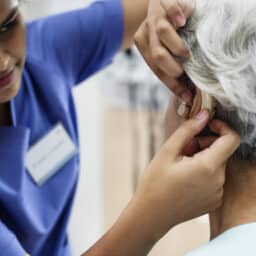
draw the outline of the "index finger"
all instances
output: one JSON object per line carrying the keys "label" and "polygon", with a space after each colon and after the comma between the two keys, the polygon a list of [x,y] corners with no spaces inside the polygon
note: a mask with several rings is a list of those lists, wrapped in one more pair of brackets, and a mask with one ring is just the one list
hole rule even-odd
{"label": "index finger", "polygon": [[209,120],[209,112],[205,110],[201,112],[194,118],[186,121],[172,134],[172,135],[167,141],[165,144],[165,148],[170,149],[171,152],[172,150],[173,155],[175,158],[180,156],[181,155],[182,155],[184,149],[187,144],[191,142],[193,138],[203,130],[207,124]]}
{"label": "index finger", "polygon": [[223,164],[232,156],[239,146],[240,144],[240,136],[225,123],[219,120],[213,120],[210,124],[209,126],[211,130],[220,136],[219,138],[215,140],[211,146],[205,150],[195,155],[196,158],[201,158],[208,159],[208,161],[209,165],[214,166],[219,166]]}

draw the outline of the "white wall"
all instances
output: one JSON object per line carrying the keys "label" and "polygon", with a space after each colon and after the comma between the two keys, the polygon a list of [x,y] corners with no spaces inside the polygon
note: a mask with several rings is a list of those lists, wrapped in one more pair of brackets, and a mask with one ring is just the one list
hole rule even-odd
{"label": "white wall", "polygon": [[[70,238],[72,242],[73,252],[75,256],[79,255],[84,251],[101,236],[103,228],[103,211],[101,163],[102,134],[102,109],[100,97],[100,88],[97,84],[98,79],[94,78],[81,86],[75,90],[74,94],[76,101],[78,110],[80,137],[81,135],[81,170],[79,184],[76,198],[72,216],[69,229]],[[23,13],[27,20],[70,9],[76,8],[88,4],[92,0],[43,0],[24,1],[22,5]]]}
{"label": "white wall", "polygon": [[43,0],[45,1],[39,0],[26,0],[28,1],[24,1],[21,3],[23,14],[25,15],[26,19],[32,19],[49,15],[49,14],[56,13],[81,7],[87,5],[91,2],[93,2],[93,0],[71,0],[73,1],[67,0]]}
{"label": "white wall", "polygon": [[79,123],[81,150],[81,170],[77,194],[72,216],[69,231],[74,250],[74,255],[80,255],[80,253],[88,248],[102,235],[103,229],[103,194],[102,157],[102,152],[101,152],[103,141],[103,108],[101,102],[100,88],[97,82],[97,77],[86,82],[82,87],[76,89],[74,93],[77,105]]}

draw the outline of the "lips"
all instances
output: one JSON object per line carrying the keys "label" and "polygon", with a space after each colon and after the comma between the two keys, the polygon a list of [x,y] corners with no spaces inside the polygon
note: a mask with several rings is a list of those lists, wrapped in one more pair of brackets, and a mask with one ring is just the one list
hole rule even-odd
{"label": "lips", "polygon": [[3,88],[4,88],[10,85],[12,82],[14,78],[14,69],[11,69],[13,70],[7,72],[4,74],[0,76],[0,89]]}

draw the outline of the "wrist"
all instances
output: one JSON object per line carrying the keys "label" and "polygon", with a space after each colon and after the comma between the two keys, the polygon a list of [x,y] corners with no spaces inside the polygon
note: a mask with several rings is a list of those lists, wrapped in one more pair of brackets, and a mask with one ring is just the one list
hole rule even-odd
{"label": "wrist", "polygon": [[162,205],[161,199],[156,199],[152,200],[152,198],[149,199],[142,195],[135,195],[129,206],[129,210],[131,211],[132,218],[135,219],[135,223],[137,224],[138,229],[141,229],[141,234],[144,238],[147,241],[154,245],[156,243],[171,229],[176,225],[176,220],[173,214],[173,212],[170,206],[166,206]]}
{"label": "wrist", "polygon": [[[136,198],[133,198],[130,202],[127,207],[123,212],[118,221],[119,222],[117,226],[122,227],[126,237],[132,238],[134,241],[134,247],[137,247],[136,251],[140,251],[141,249],[145,249],[142,254],[142,250],[140,255],[144,255],[143,253],[148,253],[152,248],[158,240],[155,236],[150,222],[150,218],[147,217],[148,213],[144,211],[143,206],[144,205],[140,205]],[[130,255],[135,255],[134,253]]]}

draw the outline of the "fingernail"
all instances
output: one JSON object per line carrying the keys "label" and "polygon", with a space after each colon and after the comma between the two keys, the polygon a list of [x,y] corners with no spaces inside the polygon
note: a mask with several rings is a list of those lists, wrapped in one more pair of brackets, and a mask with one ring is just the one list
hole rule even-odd
{"label": "fingernail", "polygon": [[181,98],[181,99],[187,103],[190,103],[192,99],[192,97],[191,93],[190,93],[186,91],[187,92],[182,93]]}
{"label": "fingernail", "polygon": [[196,119],[201,120],[199,121],[205,120],[208,116],[208,112],[206,110],[202,110],[198,115],[197,113]]}
{"label": "fingernail", "polygon": [[186,20],[184,15],[180,12],[178,13],[177,13],[175,17],[176,25],[178,27],[182,27],[186,24]]}

